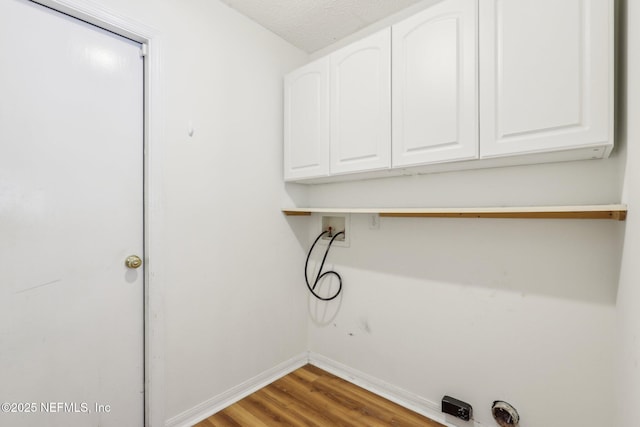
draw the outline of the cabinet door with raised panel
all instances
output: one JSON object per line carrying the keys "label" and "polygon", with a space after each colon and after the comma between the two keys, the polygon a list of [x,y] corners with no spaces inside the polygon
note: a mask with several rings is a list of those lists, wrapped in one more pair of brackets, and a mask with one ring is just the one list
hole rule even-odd
{"label": "cabinet door with raised panel", "polygon": [[337,51],[330,55],[331,63],[331,116],[330,173],[335,174],[390,168],[391,135],[390,126],[391,117],[390,104],[390,29],[388,28]]}
{"label": "cabinet door with raised panel", "polygon": [[613,0],[480,0],[480,136],[481,158],[567,149],[612,143],[613,115],[613,34],[614,13]]}
{"label": "cabinet door with raised panel", "polygon": [[327,57],[313,62],[296,70],[285,76],[284,83],[284,178],[288,181],[299,179],[326,176],[329,172],[329,58]]}
{"label": "cabinet door with raised panel", "polygon": [[393,26],[392,30],[393,74],[393,167],[472,159],[478,157],[477,33],[477,0],[446,0]]}

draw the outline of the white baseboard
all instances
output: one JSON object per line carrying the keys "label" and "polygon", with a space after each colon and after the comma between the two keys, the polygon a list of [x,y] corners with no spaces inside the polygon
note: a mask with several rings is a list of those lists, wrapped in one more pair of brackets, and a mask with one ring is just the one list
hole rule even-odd
{"label": "white baseboard", "polygon": [[439,403],[435,403],[415,394],[385,382],[377,378],[351,368],[317,353],[309,352],[309,363],[330,373],[359,386],[375,394],[383,397],[391,401],[449,427],[483,427],[480,423],[472,421],[466,422],[459,420],[452,419],[441,412],[441,408]]}
{"label": "white baseboard", "polygon": [[445,424],[444,416],[440,410],[440,406],[419,396],[364,373],[356,370],[319,354],[309,352],[309,363],[328,372],[398,404],[411,410],[443,424]]}
{"label": "white baseboard", "polygon": [[311,352],[306,352],[299,355],[204,402],[166,421],[165,427],[190,427],[196,423],[203,420],[280,378],[309,363],[343,379],[440,423],[448,427],[483,427],[483,425],[476,421],[465,422],[445,415],[441,411],[439,403],[432,402],[422,397],[342,364],[319,354]]}
{"label": "white baseboard", "polygon": [[278,365],[208,400],[203,402],[192,408],[166,421],[165,427],[189,427],[203,420],[282,377],[307,364],[309,360],[307,351]]}

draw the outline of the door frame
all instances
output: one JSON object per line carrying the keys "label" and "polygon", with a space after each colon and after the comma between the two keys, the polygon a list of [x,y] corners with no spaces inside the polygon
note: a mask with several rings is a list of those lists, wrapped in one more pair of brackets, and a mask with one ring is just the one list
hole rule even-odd
{"label": "door frame", "polygon": [[162,224],[161,195],[160,186],[156,186],[161,180],[160,158],[164,131],[162,117],[162,94],[160,82],[160,54],[163,46],[161,33],[154,28],[117,13],[87,0],[28,0],[86,22],[147,46],[143,67],[144,142],[143,140],[144,158],[143,163],[144,219],[143,234],[145,275],[144,280],[144,309],[143,313],[144,333],[144,426],[163,426],[165,422],[164,394],[164,311],[162,281],[157,279],[163,275],[160,271],[161,261],[153,262],[161,259],[161,246],[155,243]]}

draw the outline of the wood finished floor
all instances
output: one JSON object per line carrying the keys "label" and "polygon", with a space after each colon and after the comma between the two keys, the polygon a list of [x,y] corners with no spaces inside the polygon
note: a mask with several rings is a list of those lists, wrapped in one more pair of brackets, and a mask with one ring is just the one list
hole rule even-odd
{"label": "wood finished floor", "polygon": [[385,427],[389,426],[426,427],[444,427],[443,425],[398,405],[311,365],[306,365],[195,425],[195,427],[253,427],[276,426]]}

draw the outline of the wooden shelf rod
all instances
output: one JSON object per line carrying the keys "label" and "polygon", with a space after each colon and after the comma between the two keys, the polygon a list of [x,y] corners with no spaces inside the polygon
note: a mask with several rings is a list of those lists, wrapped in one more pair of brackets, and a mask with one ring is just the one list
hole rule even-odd
{"label": "wooden shelf rod", "polygon": [[363,214],[376,213],[383,217],[428,217],[451,218],[506,218],[539,219],[603,219],[623,221],[626,219],[627,211],[626,205],[614,205],[557,206],[513,207],[456,208],[317,208],[293,208],[283,209],[284,214],[290,216],[307,216],[313,213],[346,213]]}

